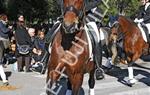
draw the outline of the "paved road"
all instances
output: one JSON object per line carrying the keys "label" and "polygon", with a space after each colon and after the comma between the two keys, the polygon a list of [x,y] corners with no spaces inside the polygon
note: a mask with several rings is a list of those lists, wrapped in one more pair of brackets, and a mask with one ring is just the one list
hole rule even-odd
{"label": "paved road", "polygon": [[[121,65],[112,70],[110,74],[106,74],[105,77],[105,79],[97,81],[96,80],[95,91],[95,95],[150,95],[150,64],[144,63],[140,61],[142,60],[138,60],[137,63],[143,63],[142,65],[140,64],[139,66],[139,64],[134,67],[135,71],[135,78],[138,79],[138,82],[132,87],[127,86],[125,82],[127,79],[127,66],[125,65]],[[12,65],[9,65],[5,70],[8,76],[11,86],[10,85],[9,90],[7,89],[3,89],[3,87],[1,85],[0,88],[0,95],[41,95],[45,92],[45,88],[46,84],[45,83],[46,75],[41,75],[34,72],[30,73],[23,73],[14,72],[12,69]],[[88,95],[88,74],[86,74],[84,80],[82,88],[80,92],[80,95]],[[60,94],[58,95],[64,95],[66,85],[64,82],[64,86]],[[2,83],[0,81],[0,86]],[[143,68],[146,67],[148,68]],[[105,59],[104,61],[106,61]],[[140,67],[141,66],[143,67]]]}

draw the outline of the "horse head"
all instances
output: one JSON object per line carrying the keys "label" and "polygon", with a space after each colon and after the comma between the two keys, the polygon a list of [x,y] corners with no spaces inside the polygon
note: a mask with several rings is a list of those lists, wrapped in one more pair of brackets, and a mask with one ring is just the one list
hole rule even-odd
{"label": "horse head", "polygon": [[[134,53],[140,54],[138,56],[138,57],[136,55],[135,59],[129,58],[128,56],[128,60],[130,60],[135,61],[136,59],[137,58],[140,56],[143,51],[142,49],[143,47],[143,49],[147,47],[148,46],[144,43],[146,43],[143,38],[139,28],[138,27],[134,22],[127,18],[123,16],[119,16],[118,18],[113,25],[111,29],[111,35],[114,42],[119,42],[117,43],[123,42],[123,45],[120,47],[123,48],[125,51],[126,52],[128,53],[126,54],[127,56],[134,55]],[[114,37],[114,36],[116,36],[115,40]],[[140,46],[139,44],[140,42]]]}
{"label": "horse head", "polygon": [[111,29],[111,33],[109,39],[110,42],[113,42],[111,41],[116,42],[117,40],[119,28],[119,22],[117,17],[114,17],[115,19],[112,18],[109,23],[112,25],[110,25]]}
{"label": "horse head", "polygon": [[81,25],[81,21],[83,17],[84,2],[83,0],[64,0],[64,14],[63,27],[65,31],[65,33],[74,33],[74,32],[79,30]]}
{"label": "horse head", "polygon": [[[127,38],[132,36],[126,36],[128,35],[131,34],[129,35],[135,35],[136,34],[139,35],[141,33],[136,31],[140,31],[139,30],[136,25],[136,24],[131,21],[132,20],[125,18],[127,17],[122,16],[118,16],[116,20],[112,23],[111,31],[111,35],[114,39],[114,36],[116,40],[120,40],[125,38],[123,37],[127,37]],[[135,31],[135,34],[132,33],[131,31]]]}

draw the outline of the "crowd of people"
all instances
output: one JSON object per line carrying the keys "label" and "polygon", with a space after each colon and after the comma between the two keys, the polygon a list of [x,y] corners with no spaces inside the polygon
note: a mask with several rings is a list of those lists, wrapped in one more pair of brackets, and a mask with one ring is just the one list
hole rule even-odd
{"label": "crowd of people", "polygon": [[[45,31],[40,29],[38,29],[38,30],[31,26],[29,28],[25,23],[24,16],[22,15],[18,15],[17,24],[14,31],[13,26],[7,26],[8,20],[8,18],[6,14],[1,14],[0,17],[0,75],[2,79],[4,85],[8,85],[9,83],[5,74],[4,71],[3,67],[5,67],[5,58],[7,61],[7,58],[5,57],[11,57],[16,59],[17,63],[16,67],[18,72],[30,72],[34,71],[38,72],[43,73],[45,72],[42,72],[43,66],[45,64],[41,63],[48,59],[48,55],[45,42]],[[8,56],[4,56],[7,55],[9,55]],[[8,53],[10,54],[5,54]],[[11,33],[11,37],[10,35]],[[7,53],[6,51],[7,49]]]}

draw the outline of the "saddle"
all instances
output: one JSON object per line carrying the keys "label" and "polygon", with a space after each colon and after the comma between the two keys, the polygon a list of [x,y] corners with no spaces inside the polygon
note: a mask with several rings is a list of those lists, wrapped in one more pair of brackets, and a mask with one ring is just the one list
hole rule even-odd
{"label": "saddle", "polygon": [[89,24],[85,25],[87,26],[88,30],[85,29],[87,32],[91,41],[92,46],[93,60],[95,64],[96,62],[97,69],[101,70],[101,59],[102,61],[101,54],[102,56],[101,48],[102,50],[101,44],[101,40],[100,42],[101,38],[99,33],[97,34],[93,26],[95,25]]}

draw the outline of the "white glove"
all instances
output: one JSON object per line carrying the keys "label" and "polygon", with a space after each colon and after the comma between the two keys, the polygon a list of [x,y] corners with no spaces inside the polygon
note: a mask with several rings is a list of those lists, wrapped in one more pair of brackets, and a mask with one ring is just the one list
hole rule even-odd
{"label": "white glove", "polygon": [[97,8],[96,6],[95,8],[91,9],[92,13],[96,13],[95,12]]}
{"label": "white glove", "polygon": [[137,19],[137,18],[133,21],[139,23],[140,23],[144,21],[143,19]]}
{"label": "white glove", "polygon": [[144,21],[143,19],[139,19],[138,23],[139,22],[140,23]]}
{"label": "white glove", "polygon": [[136,17],[134,21],[135,23],[139,21],[138,20]]}

